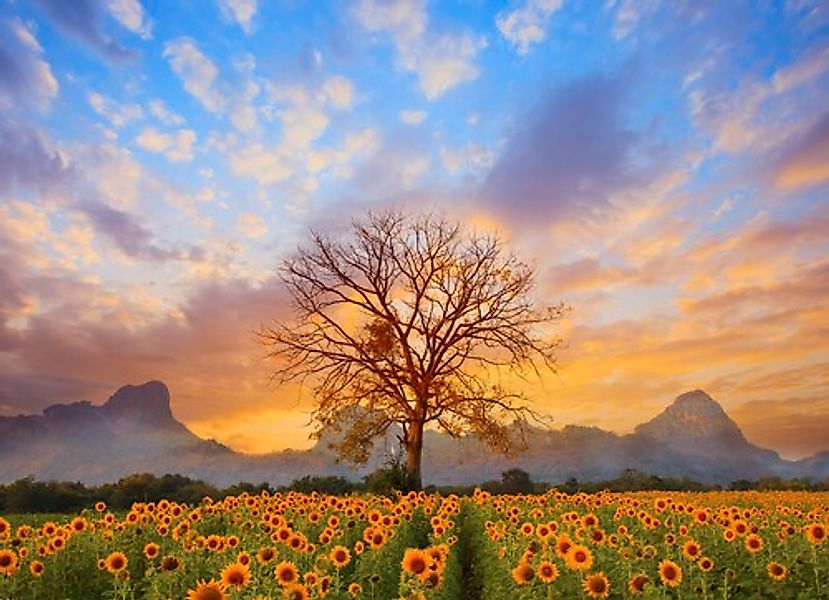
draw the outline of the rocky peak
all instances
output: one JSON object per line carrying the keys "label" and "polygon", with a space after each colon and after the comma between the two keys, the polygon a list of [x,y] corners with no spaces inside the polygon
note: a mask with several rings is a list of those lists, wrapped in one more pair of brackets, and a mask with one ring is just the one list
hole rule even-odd
{"label": "rocky peak", "polygon": [[681,445],[685,442],[696,443],[710,441],[747,444],[739,428],[728,416],[719,404],[702,390],[694,390],[681,395],[659,415],[636,428],[636,433],[662,441],[674,446]]}
{"label": "rocky peak", "polygon": [[109,418],[117,421],[156,426],[169,426],[177,423],[173,417],[170,405],[170,394],[166,385],[159,381],[150,381],[137,386],[126,385],[117,390],[102,407],[103,413]]}

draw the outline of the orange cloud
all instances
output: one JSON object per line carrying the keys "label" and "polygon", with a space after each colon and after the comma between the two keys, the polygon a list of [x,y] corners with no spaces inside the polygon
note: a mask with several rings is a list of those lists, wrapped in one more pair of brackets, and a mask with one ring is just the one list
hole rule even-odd
{"label": "orange cloud", "polygon": [[799,148],[794,151],[786,158],[777,171],[775,182],[778,188],[785,189],[793,189],[815,185],[829,181],[829,117],[824,117],[813,129]]}

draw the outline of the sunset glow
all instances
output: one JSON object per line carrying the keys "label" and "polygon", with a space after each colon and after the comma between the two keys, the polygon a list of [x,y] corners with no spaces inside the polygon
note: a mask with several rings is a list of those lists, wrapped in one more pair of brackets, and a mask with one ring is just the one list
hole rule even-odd
{"label": "sunset glow", "polygon": [[824,2],[717,3],[539,0],[496,2],[219,0],[151,3],[143,0],[0,0],[0,416],[37,413],[50,404],[86,400],[101,403],[120,385],[162,379],[171,391],[173,413],[193,431],[249,453],[310,446],[311,386],[276,387],[267,380],[271,367],[254,332],[289,313],[276,271],[281,259],[306,240],[309,228],[336,230],[367,209],[391,206],[443,212],[474,230],[495,230],[537,269],[539,301],[569,304],[557,372],[519,386],[556,425],[592,425],[622,433],[657,414],[680,393],[701,388],[722,404],[752,442],[794,459],[829,449],[829,12]]}

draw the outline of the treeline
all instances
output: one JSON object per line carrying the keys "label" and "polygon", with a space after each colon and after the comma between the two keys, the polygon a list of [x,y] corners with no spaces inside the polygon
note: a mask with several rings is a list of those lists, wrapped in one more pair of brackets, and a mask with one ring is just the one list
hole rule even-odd
{"label": "treeline", "polygon": [[494,494],[543,493],[552,488],[571,494],[580,492],[593,493],[605,490],[615,492],[656,491],[700,492],[707,491],[829,491],[829,477],[817,482],[804,478],[785,479],[778,477],[768,477],[757,480],[737,480],[727,486],[709,485],[687,478],[661,477],[640,472],[634,469],[627,469],[615,478],[601,481],[581,482],[574,477],[554,485],[544,482],[533,481],[527,472],[518,468],[503,472],[501,481],[491,480],[476,486],[429,486],[426,490],[463,495],[470,495],[477,486]]}
{"label": "treeline", "polygon": [[128,509],[134,502],[150,502],[166,498],[180,502],[197,503],[206,496],[219,499],[229,495],[237,495],[244,491],[257,493],[268,488],[267,484],[255,485],[244,483],[221,489],[202,481],[179,475],[156,476],[148,473],[141,473],[122,478],[116,483],[88,487],[80,482],[36,481],[31,478],[25,478],[6,485],[0,485],[0,513],[55,513],[76,512],[101,500],[114,510]]}
{"label": "treeline", "polygon": [[[87,486],[79,482],[36,481],[29,477],[0,486],[0,514],[31,513],[65,513],[76,512],[101,500],[113,510],[127,510],[134,502],[154,502],[164,498],[194,505],[206,496],[217,499],[246,492],[253,494],[291,491],[340,495],[365,492],[388,495],[405,489],[406,473],[402,465],[390,464],[355,482],[339,476],[307,476],[293,481],[290,485],[275,488],[263,483],[257,485],[244,482],[225,488],[219,488],[206,482],[179,475],[158,476],[147,473],[131,475],[111,484]],[[708,486],[692,480],[659,477],[627,469],[617,478],[596,482],[580,482],[574,478],[555,485],[534,481],[526,471],[516,468],[504,472],[500,481],[488,481],[476,486],[427,486],[425,491],[469,495],[478,487],[495,494],[543,493],[552,487],[571,494],[582,492],[592,493],[603,490],[619,492],[646,491],[749,491],[829,491],[829,478],[816,482],[806,479],[763,478],[755,481],[743,480],[734,481],[730,486]]]}
{"label": "treeline", "polygon": [[206,482],[180,475],[157,476],[149,473],[134,474],[123,478],[115,483],[92,486],[87,486],[79,482],[37,481],[30,477],[0,486],[0,514],[41,513],[67,513],[76,512],[99,501],[104,501],[111,510],[125,510],[137,502],[154,502],[165,499],[197,505],[206,495],[216,500],[245,492],[256,494],[265,491],[272,493],[292,490],[307,493],[314,491],[321,493],[342,495],[356,492],[367,492],[385,495],[390,495],[404,487],[406,480],[405,470],[400,465],[390,465],[374,472],[363,478],[362,482],[353,482],[342,477],[319,477],[307,476],[296,480],[290,485],[275,488],[266,483],[256,484],[241,482],[226,488],[219,488]]}

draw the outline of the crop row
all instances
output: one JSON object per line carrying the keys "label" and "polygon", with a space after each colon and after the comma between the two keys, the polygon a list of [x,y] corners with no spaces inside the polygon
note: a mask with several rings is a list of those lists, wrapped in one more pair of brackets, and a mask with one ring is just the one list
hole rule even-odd
{"label": "crop row", "polygon": [[679,597],[726,598],[829,598],[829,558],[825,541],[829,517],[827,494],[770,493],[716,494],[564,494],[554,490],[542,495],[495,496],[479,491],[469,498],[411,493],[392,498],[368,495],[334,496],[287,494],[240,495],[215,502],[207,498],[195,507],[167,501],[135,504],[128,513],[115,515],[102,502],[72,518],[42,522],[0,518],[0,599],[130,599],[243,600],[333,598],[432,600],[470,599]]}

